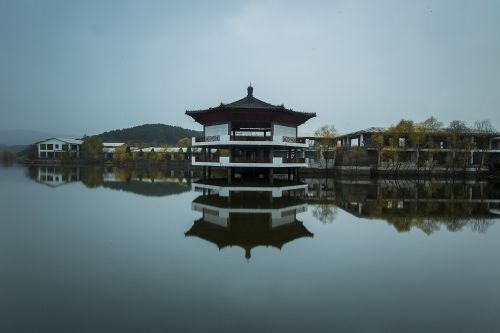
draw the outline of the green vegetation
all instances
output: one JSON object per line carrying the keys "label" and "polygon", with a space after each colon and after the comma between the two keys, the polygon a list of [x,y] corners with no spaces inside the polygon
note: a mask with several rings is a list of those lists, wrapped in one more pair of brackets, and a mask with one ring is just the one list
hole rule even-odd
{"label": "green vegetation", "polygon": [[191,138],[187,137],[186,137],[179,140],[176,145],[178,147],[187,147],[191,146]]}
{"label": "green vegetation", "polygon": [[103,185],[103,171],[101,167],[89,167],[82,170],[82,183],[88,188],[97,188]]}
{"label": "green vegetation", "polygon": [[322,155],[325,160],[326,164],[325,168],[328,169],[329,160],[332,159],[335,165],[336,150],[332,148],[335,146],[334,138],[338,135],[337,131],[334,125],[324,125],[314,131],[313,135],[319,139],[316,140],[320,147],[318,153]]}
{"label": "green vegetation", "polygon": [[13,166],[15,159],[16,156],[14,152],[7,150],[3,150],[5,151],[0,151],[0,154],[1,158],[0,158],[2,166],[7,167]]}
{"label": "green vegetation", "polygon": [[[496,132],[489,120],[478,121],[470,128],[465,122],[458,120],[451,121],[447,128],[443,128],[443,124],[434,117],[431,117],[417,124],[410,120],[403,119],[397,124],[392,126],[383,132],[372,135],[371,139],[368,145],[379,149],[379,160],[386,162],[387,167],[395,173],[410,162],[416,163],[417,171],[429,171],[438,165],[450,170],[460,168],[465,172],[472,162],[472,149],[480,150],[478,155],[480,161],[477,165],[478,171],[487,163],[488,138],[481,137],[481,134],[490,134]],[[438,152],[442,149],[447,149],[445,153]],[[428,151],[433,149],[437,151]]]}
{"label": "green vegetation", "polygon": [[202,132],[186,129],[181,127],[162,124],[146,124],[129,128],[105,132],[96,136],[106,142],[124,142],[132,145],[137,144],[142,144],[151,146],[166,145],[176,145],[181,139],[193,137],[202,135]]}
{"label": "green vegetation", "polygon": [[97,137],[93,136],[91,137],[87,137],[83,138],[83,142],[82,147],[85,160],[89,162],[98,162],[103,160],[103,141]]}

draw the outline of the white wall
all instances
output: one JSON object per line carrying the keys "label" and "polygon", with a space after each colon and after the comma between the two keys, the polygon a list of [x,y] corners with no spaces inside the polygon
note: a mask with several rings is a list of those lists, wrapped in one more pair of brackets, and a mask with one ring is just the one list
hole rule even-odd
{"label": "white wall", "polygon": [[296,217],[294,211],[292,214],[281,217],[273,217],[271,221],[272,228],[274,228],[285,225],[295,222]]}
{"label": "white wall", "polygon": [[213,215],[207,212],[204,212],[203,217],[206,222],[209,222],[220,226],[226,228],[228,227],[228,218],[226,217]]}
{"label": "white wall", "polygon": [[[68,146],[73,145],[57,139],[50,139],[45,141],[44,141],[37,144],[38,156],[39,157],[46,158],[48,153],[58,153],[58,154],[63,151],[63,145],[67,144]],[[73,152],[77,153],[77,157],[79,157],[79,153],[81,145],[82,144],[76,144],[77,146],[77,150]],[[41,145],[49,145],[52,144],[52,148],[50,149],[46,146],[43,150]]]}
{"label": "white wall", "polygon": [[285,126],[276,124],[274,124],[274,129],[273,136],[281,136],[296,137],[296,128],[294,127]]}
{"label": "white wall", "polygon": [[[52,140],[47,140],[38,144],[38,148],[40,151],[40,145],[43,144],[51,144],[53,145],[53,149],[45,149],[48,151],[61,151],[62,149],[62,145],[66,143],[65,142],[55,139],[50,139]],[[57,144],[57,148],[56,146]]]}
{"label": "white wall", "polygon": [[228,135],[228,124],[226,123],[222,124],[219,124],[215,125],[205,126],[205,136],[225,135]]}

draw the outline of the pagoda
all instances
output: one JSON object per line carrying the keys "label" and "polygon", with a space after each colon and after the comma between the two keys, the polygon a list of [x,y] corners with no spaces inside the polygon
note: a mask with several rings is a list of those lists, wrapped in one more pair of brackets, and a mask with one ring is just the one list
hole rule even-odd
{"label": "pagoda", "polygon": [[282,180],[276,180],[275,185],[271,186],[262,185],[250,186],[243,184],[222,185],[198,183],[192,183],[192,190],[203,193],[192,202],[192,210],[202,213],[202,217],[194,221],[192,227],[184,233],[186,237],[198,237],[214,244],[221,250],[227,247],[241,247],[245,252],[245,258],[250,259],[252,249],[258,247],[273,247],[281,250],[284,245],[299,239],[313,237],[313,235],[297,217],[308,209],[305,199],[307,192],[307,184],[301,184],[293,183]]}
{"label": "pagoda", "polygon": [[288,174],[288,179],[298,180],[298,169],[306,166],[304,155],[305,150],[308,146],[307,139],[297,137],[297,128],[311,118],[316,117],[315,113],[301,112],[286,108],[282,105],[273,105],[255,98],[253,94],[253,88],[251,84],[247,89],[247,94],[244,98],[228,104],[222,103],[218,106],[202,110],[185,111],[188,115],[203,126],[203,136],[192,138],[192,146],[202,152],[192,159],[192,166],[199,166],[203,168],[203,178],[211,178],[213,167],[227,169],[227,179],[230,184],[235,177],[268,178],[272,183],[274,174],[277,169],[282,173]]}

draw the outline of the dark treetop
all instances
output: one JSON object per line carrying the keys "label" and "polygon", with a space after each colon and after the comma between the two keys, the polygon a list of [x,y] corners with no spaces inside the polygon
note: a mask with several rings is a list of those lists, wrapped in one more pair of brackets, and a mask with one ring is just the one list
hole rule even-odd
{"label": "dark treetop", "polygon": [[190,129],[186,129],[181,127],[162,124],[145,124],[138,126],[119,130],[115,130],[102,133],[96,136],[107,142],[116,142],[139,143],[150,143],[174,145],[181,139],[187,137],[199,136],[201,133]]}

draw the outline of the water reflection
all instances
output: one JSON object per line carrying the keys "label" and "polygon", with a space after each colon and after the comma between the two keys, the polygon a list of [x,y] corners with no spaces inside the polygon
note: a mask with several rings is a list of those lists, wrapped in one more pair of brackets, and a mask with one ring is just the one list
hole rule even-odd
{"label": "water reflection", "polygon": [[223,182],[212,181],[210,182],[193,182],[192,189],[201,193],[192,203],[192,209],[203,214],[184,235],[191,237],[195,236],[215,244],[220,250],[226,247],[238,246],[245,250],[245,258],[250,259],[252,249],[259,246],[274,247],[281,250],[284,245],[295,240],[306,237],[313,237],[313,235],[296,216],[308,210],[305,198],[307,191],[307,183],[276,182],[272,185],[262,182],[247,183],[241,182],[236,182],[230,185]]}
{"label": "water reflection", "polygon": [[[484,233],[500,214],[500,184],[474,181],[424,180],[391,180],[363,181],[343,179],[323,179],[319,178],[305,179],[301,184],[277,179],[272,186],[264,180],[248,182],[240,181],[230,185],[224,180],[199,181],[192,183],[191,179],[196,176],[192,171],[151,169],[143,170],[130,170],[113,167],[44,167],[29,167],[28,176],[39,183],[55,188],[72,183],[80,182],[89,188],[103,188],[134,193],[139,195],[160,197],[187,192],[192,190],[202,194],[192,202],[192,209],[202,213],[202,217],[186,235],[198,237],[209,240],[215,237],[211,225],[225,229],[225,243],[220,240],[211,241],[221,248],[228,246],[241,246],[246,250],[259,245],[282,247],[283,243],[270,243],[271,231],[276,240],[278,227],[302,223],[296,219],[296,214],[309,210],[318,221],[327,224],[335,222],[340,208],[359,218],[386,221],[398,231],[405,232],[416,229],[430,235],[438,230],[458,231],[465,228]],[[238,228],[247,230],[248,240],[246,244],[236,232]],[[262,235],[260,244],[255,237],[254,230]],[[223,237],[220,232],[217,237]]]}
{"label": "water reflection", "polygon": [[80,182],[89,188],[97,188],[101,187],[114,190],[124,191],[146,196],[155,196],[157,197],[183,193],[190,190],[191,178],[191,172],[183,170],[159,170],[155,169],[145,170],[130,170],[113,167],[52,167],[41,166],[37,167],[30,167],[28,171],[29,177],[37,182],[54,188],[64,185],[72,183]]}
{"label": "water reflection", "polygon": [[[360,182],[337,179],[305,179],[304,184],[233,184],[234,189],[217,183],[190,183],[190,177],[181,171],[160,170],[160,177],[150,171],[107,169],[30,170],[31,179],[24,177],[25,170],[18,168],[0,169],[0,256],[1,332],[25,332],[88,331],[89,326],[99,331],[180,331],[184,332],[217,331],[281,331],[294,332],[315,331],[406,332],[495,332],[500,325],[499,318],[490,314],[500,306],[499,225],[490,225],[498,209],[499,185],[483,182],[409,181]],[[184,193],[160,197],[143,197],[156,192],[156,186],[180,188]],[[134,195],[130,187],[136,183],[146,186],[141,195]],[[127,193],[114,190],[110,186],[123,186]],[[252,257],[250,266],[244,259],[245,254]],[[224,320],[212,320],[224,312]]]}
{"label": "water reflection", "polygon": [[458,231],[466,227],[474,231],[485,232],[500,213],[500,191],[499,184],[484,182],[475,182],[465,181],[455,182],[440,180],[427,181],[417,180],[390,180],[368,181],[336,180],[318,180],[309,180],[309,202],[319,210],[317,217],[329,219],[335,216],[337,207],[346,211],[355,216],[366,219],[381,219],[394,226],[398,231],[403,232],[416,228],[427,234],[431,234],[443,227],[450,231]]}

